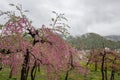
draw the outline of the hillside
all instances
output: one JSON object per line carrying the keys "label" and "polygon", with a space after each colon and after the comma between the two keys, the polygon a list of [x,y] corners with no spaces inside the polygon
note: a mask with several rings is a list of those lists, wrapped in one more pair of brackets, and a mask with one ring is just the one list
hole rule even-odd
{"label": "hillside", "polygon": [[108,47],[112,49],[119,48],[120,48],[120,44],[119,40],[118,42],[110,40],[107,39],[98,34],[94,33],[86,33],[88,34],[84,34],[80,36],[72,37],[74,36],[69,36],[67,39],[67,40],[70,44],[78,49],[84,48],[84,49],[99,48],[103,48],[103,44],[105,47]]}
{"label": "hillside", "polygon": [[109,40],[116,41],[120,41],[120,35],[111,35],[107,36],[105,36],[103,37]]}

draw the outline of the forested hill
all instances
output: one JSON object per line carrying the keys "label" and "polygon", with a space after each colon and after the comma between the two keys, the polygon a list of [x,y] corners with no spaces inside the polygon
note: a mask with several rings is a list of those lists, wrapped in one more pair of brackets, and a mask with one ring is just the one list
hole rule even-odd
{"label": "forested hill", "polygon": [[109,47],[111,49],[120,48],[120,41],[115,41],[109,40],[102,36],[98,34],[94,33],[88,33],[86,34],[82,34],[84,35],[74,37],[72,36],[67,37],[67,40],[70,44],[78,49],[82,49],[80,48],[84,49],[99,48],[103,48],[103,44],[105,47]]}
{"label": "forested hill", "polygon": [[120,35],[111,35],[107,36],[105,36],[103,37],[109,40],[116,41],[120,41]]}

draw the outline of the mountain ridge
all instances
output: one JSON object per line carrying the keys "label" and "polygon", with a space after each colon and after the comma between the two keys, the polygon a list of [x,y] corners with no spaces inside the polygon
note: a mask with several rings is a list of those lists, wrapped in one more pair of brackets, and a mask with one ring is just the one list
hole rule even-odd
{"label": "mountain ridge", "polygon": [[67,41],[73,46],[77,48],[78,49],[84,48],[84,49],[99,48],[103,48],[103,46],[108,47],[111,49],[120,48],[120,41],[115,41],[111,39],[109,39],[104,36],[98,35],[100,34],[92,33],[88,33],[84,34],[80,36],[73,37],[73,36],[68,37]]}
{"label": "mountain ridge", "polygon": [[103,37],[109,40],[116,41],[120,41],[120,35],[107,35],[109,36],[105,36]]}

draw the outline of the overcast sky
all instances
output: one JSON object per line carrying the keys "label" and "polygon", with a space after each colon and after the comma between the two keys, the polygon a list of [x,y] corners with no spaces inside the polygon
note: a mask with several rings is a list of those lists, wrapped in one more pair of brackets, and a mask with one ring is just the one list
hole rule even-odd
{"label": "overcast sky", "polygon": [[80,35],[89,32],[93,32],[97,33],[101,35],[120,35],[120,0],[0,0],[0,10],[2,10],[6,11],[12,8],[7,4],[11,3],[18,4],[16,3],[22,4],[23,8],[28,10],[31,12],[27,13],[27,14],[29,18],[33,21],[33,25],[37,27],[41,27],[42,24],[44,24],[48,26],[50,24],[50,20],[53,14],[52,15],[52,11],[55,11],[59,13],[65,13],[66,18],[68,19],[68,23],[71,28],[70,27],[69,32],[73,35]]}

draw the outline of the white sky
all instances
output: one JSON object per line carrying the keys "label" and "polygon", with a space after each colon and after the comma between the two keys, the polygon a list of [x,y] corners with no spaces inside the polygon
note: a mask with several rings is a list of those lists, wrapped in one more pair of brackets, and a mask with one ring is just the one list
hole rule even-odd
{"label": "white sky", "polygon": [[61,12],[61,13],[65,13],[66,18],[68,19],[68,23],[71,28],[70,27],[69,31],[71,34],[72,35],[80,35],[84,33],[90,32],[94,32],[103,35],[120,35],[120,0],[0,0],[0,10],[6,11],[11,9],[9,5],[7,4],[11,3],[18,4],[16,3],[22,4],[23,8],[28,10],[31,12],[27,13],[27,14],[29,18],[33,21],[33,25],[36,27],[41,27],[42,24],[48,25],[50,24],[50,20],[53,14],[52,15],[52,11]]}

